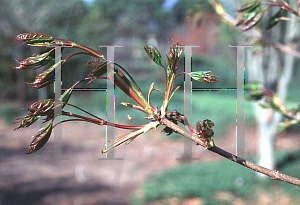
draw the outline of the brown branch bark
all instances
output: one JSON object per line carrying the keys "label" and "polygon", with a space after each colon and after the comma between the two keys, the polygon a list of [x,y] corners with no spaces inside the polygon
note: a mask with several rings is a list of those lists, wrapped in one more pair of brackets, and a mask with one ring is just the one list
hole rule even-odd
{"label": "brown branch bark", "polygon": [[[283,181],[292,184],[299,186],[300,186],[300,180],[291,176],[283,174],[276,170],[271,170],[246,160],[226,151],[216,146],[209,148],[207,149],[227,159],[237,163],[243,166],[253,170],[271,177],[271,179]],[[162,119],[161,117],[160,123],[172,129],[182,135],[188,138],[198,144],[204,147],[205,147],[205,142],[195,134],[193,134],[185,130],[169,120],[163,117]]]}

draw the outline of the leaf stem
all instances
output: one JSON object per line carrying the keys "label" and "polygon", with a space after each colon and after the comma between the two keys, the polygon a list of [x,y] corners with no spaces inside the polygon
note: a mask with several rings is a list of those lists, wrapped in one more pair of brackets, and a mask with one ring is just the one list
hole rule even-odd
{"label": "leaf stem", "polygon": [[73,46],[80,49],[84,50],[92,54],[97,58],[101,58],[100,59],[104,58],[104,56],[96,51],[88,47],[84,46],[74,43],[74,44]]}
{"label": "leaf stem", "polygon": [[70,58],[76,55],[82,54],[89,55],[94,57],[98,57],[93,54],[88,52],[76,52],[78,53],[74,53],[70,55],[64,59],[66,61]]}
{"label": "leaf stem", "polygon": [[293,19],[288,17],[280,17],[276,19],[280,20],[293,21],[300,23],[300,20]]}
{"label": "leaf stem", "polygon": [[63,123],[63,122],[72,121],[83,121],[93,123],[99,125],[105,125],[112,126],[117,128],[126,129],[140,129],[145,127],[145,125],[138,125],[130,126],[119,124],[108,122],[100,118],[99,119],[99,120],[94,119],[87,117],[79,115],[69,112],[64,112],[61,114],[67,116],[72,117],[76,117],[81,119],[72,119],[64,120],[60,122],[59,122],[53,126],[53,128],[57,125]]}

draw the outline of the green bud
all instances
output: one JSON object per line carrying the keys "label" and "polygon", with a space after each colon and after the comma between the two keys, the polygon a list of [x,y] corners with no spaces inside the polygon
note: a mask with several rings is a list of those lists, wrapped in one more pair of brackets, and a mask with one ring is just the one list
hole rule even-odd
{"label": "green bud", "polygon": [[188,74],[193,78],[193,79],[198,81],[200,82],[213,83],[223,81],[221,80],[216,80],[216,77],[220,77],[218,76],[213,75],[213,71],[199,71],[197,72],[192,72]]}
{"label": "green bud", "polygon": [[214,123],[210,120],[207,119],[202,121],[197,121],[196,125],[196,129],[198,133],[199,136],[200,134],[200,137],[205,138],[210,138],[214,135],[214,131],[212,129],[214,125]]}

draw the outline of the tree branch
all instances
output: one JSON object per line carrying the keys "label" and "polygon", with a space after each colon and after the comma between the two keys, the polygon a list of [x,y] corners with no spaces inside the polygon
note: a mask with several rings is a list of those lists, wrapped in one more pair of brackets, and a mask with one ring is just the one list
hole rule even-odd
{"label": "tree branch", "polygon": [[[300,186],[300,180],[291,176],[283,174],[276,170],[271,170],[246,160],[226,151],[216,146],[207,149],[227,159],[237,163],[243,166],[253,170],[271,177],[271,179],[283,181],[292,184],[299,186]],[[205,142],[195,134],[186,131],[182,128],[177,125],[164,117],[160,119],[160,123],[170,128],[193,141],[199,145],[205,147]]]}

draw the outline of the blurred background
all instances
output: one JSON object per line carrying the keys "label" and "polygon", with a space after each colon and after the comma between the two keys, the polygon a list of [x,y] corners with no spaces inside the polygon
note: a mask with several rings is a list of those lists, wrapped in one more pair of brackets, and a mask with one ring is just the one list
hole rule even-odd
{"label": "blurred background", "polygon": [[[283,182],[259,179],[254,172],[220,157],[195,145],[191,146],[193,159],[183,160],[184,141],[182,136],[175,134],[167,136],[160,133],[162,128],[139,137],[127,146],[122,146],[115,151],[116,160],[106,160],[100,150],[104,149],[106,131],[105,127],[76,122],[62,124],[63,140],[63,160],[53,160],[54,150],[52,137],[41,150],[31,155],[25,155],[32,137],[43,126],[42,122],[37,122],[29,128],[12,131],[18,126],[13,124],[15,119],[27,115],[27,108],[36,101],[54,97],[53,85],[35,91],[24,82],[33,82],[35,76],[43,71],[45,67],[34,70],[14,70],[11,66],[17,66],[16,60],[19,61],[41,50],[24,45],[14,40],[19,33],[45,33],[55,37],[74,41],[79,44],[88,46],[106,55],[106,50],[98,45],[115,45],[124,46],[115,50],[115,61],[129,71],[146,94],[153,81],[157,89],[164,90],[165,76],[163,70],[152,62],[144,51],[145,43],[155,45],[160,51],[164,60],[170,42],[179,40],[184,45],[201,45],[197,48],[193,48],[192,71],[214,71],[223,81],[219,83],[209,84],[194,82],[192,87],[199,90],[192,93],[192,117],[189,121],[194,126],[197,120],[210,119],[215,123],[215,141],[218,146],[235,154],[236,146],[236,92],[231,90],[236,88],[236,50],[227,45],[239,45],[240,31],[219,21],[207,0],[147,0],[143,1],[131,0],[77,0],[53,1],[33,0],[28,1],[16,0],[1,0],[0,5],[0,195],[0,204],[58,204],[62,205],[93,204],[190,204],[299,204],[299,188]],[[276,151],[276,168],[281,172],[300,178],[299,166],[300,142],[298,135],[299,126],[293,126],[277,136],[275,141]],[[76,91],[69,102],[105,119],[106,114],[106,93],[102,91]],[[245,101],[245,156],[255,163],[258,141],[253,103]],[[66,89],[89,74],[92,70],[84,65],[92,58],[84,56],[76,56],[68,61],[62,72],[62,87]],[[116,123],[128,124],[128,113],[132,117],[135,124],[141,124],[139,112],[120,105],[120,102],[132,102],[116,87]],[[292,83],[288,88],[286,106],[296,106],[299,101],[298,63],[294,65]],[[182,74],[175,83],[181,87],[173,97],[170,105],[183,114],[184,94],[184,78]],[[232,15],[236,16],[235,10],[245,1],[235,4],[233,0],[223,0],[224,5]],[[87,85],[82,83],[77,88],[104,88],[106,83],[99,80]],[[152,95],[152,104],[161,107],[162,97],[158,91]],[[179,72],[184,72],[184,57],[178,63]],[[116,137],[127,132],[120,130],[116,130]],[[73,51],[65,49],[63,53],[65,57]],[[207,91],[213,89],[222,89],[222,91]],[[67,109],[72,112],[78,112],[71,108]],[[249,82],[246,74],[245,81]]]}

